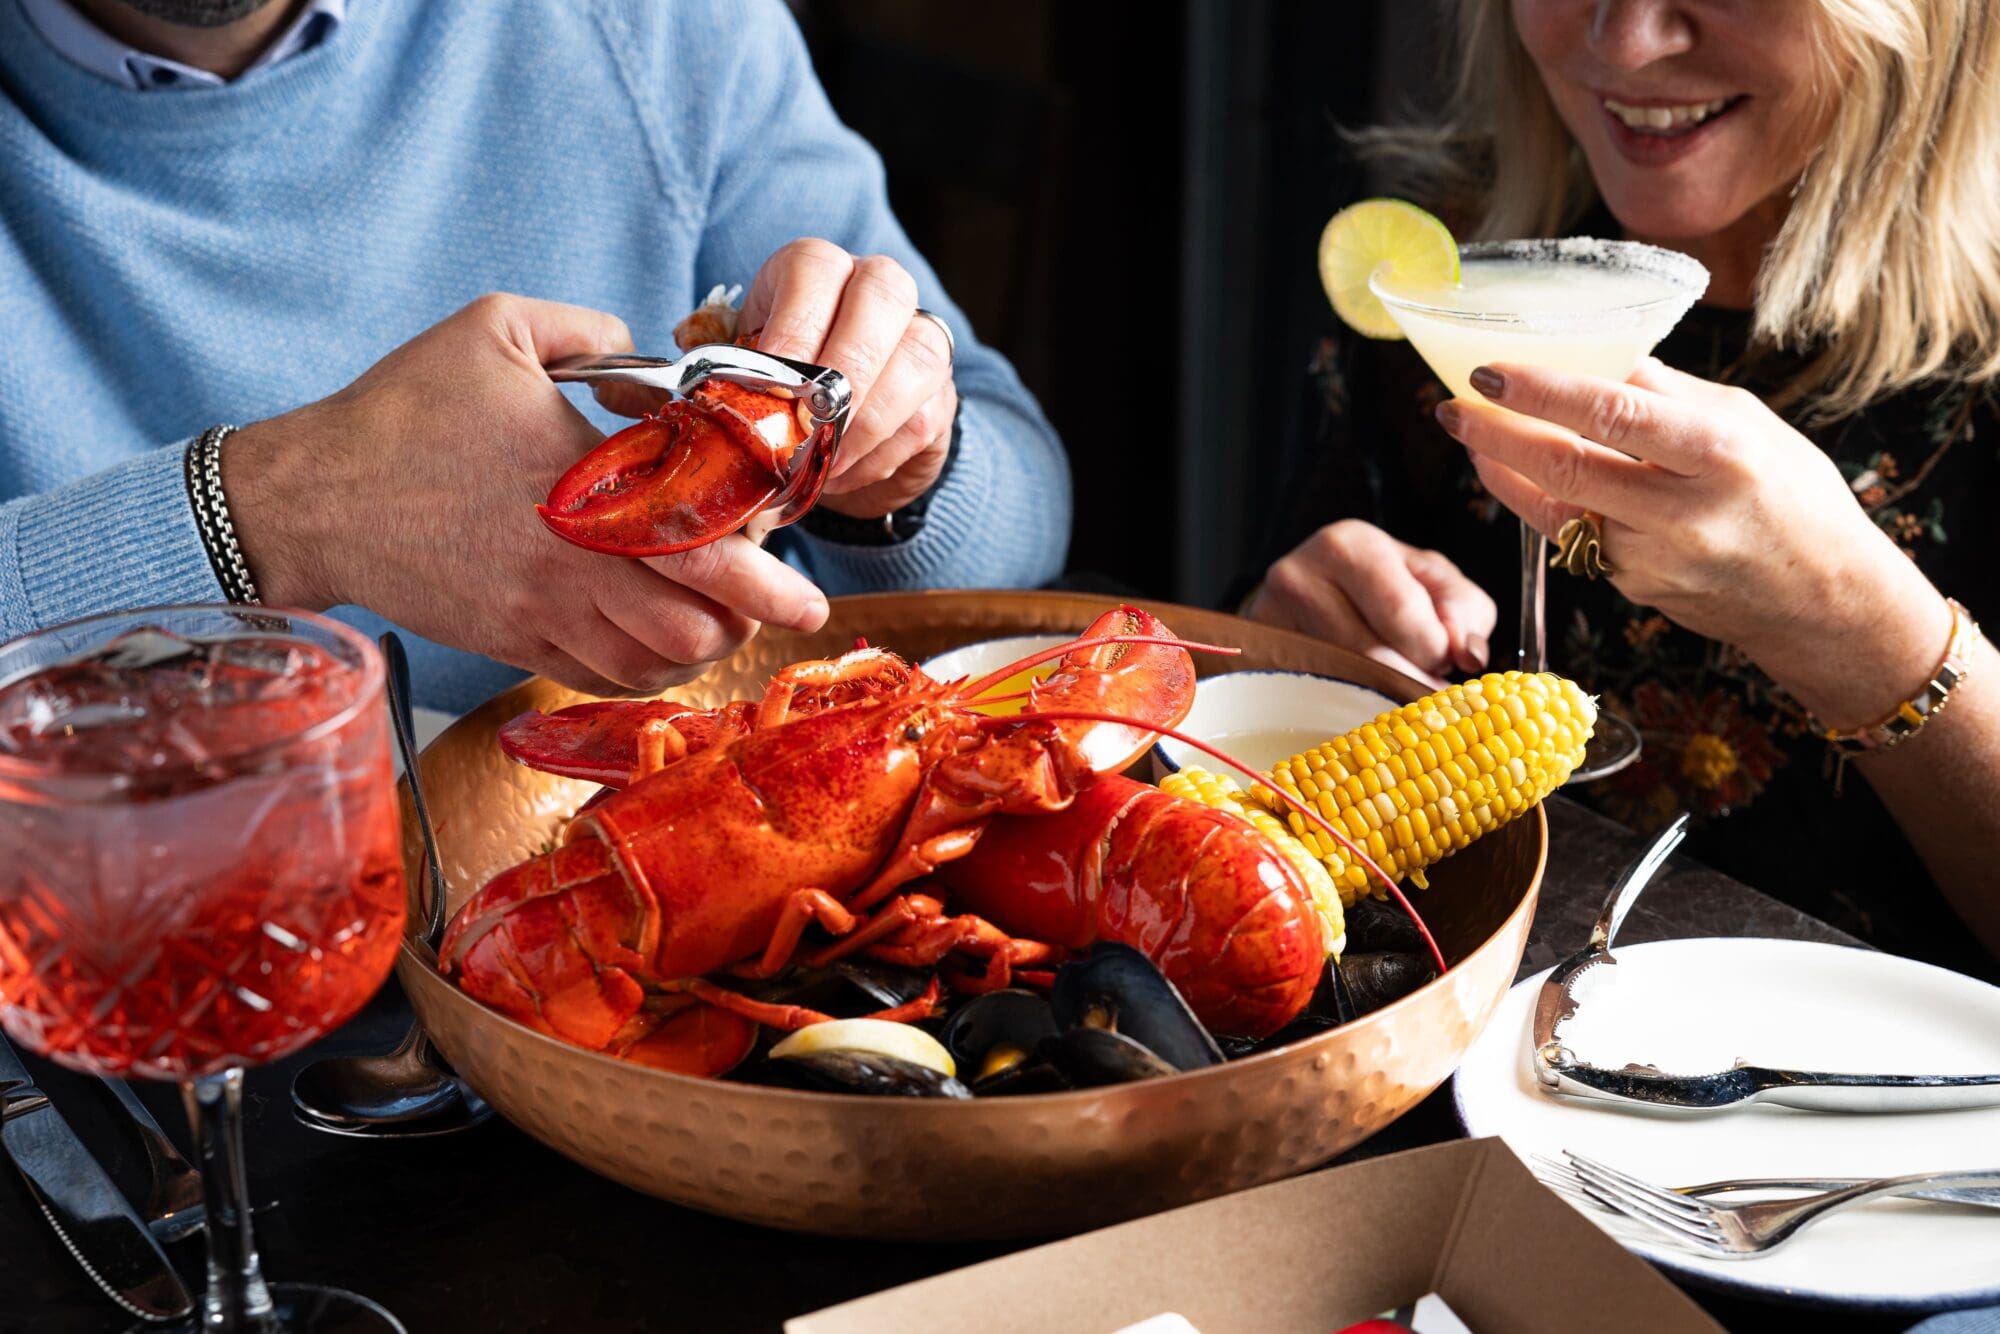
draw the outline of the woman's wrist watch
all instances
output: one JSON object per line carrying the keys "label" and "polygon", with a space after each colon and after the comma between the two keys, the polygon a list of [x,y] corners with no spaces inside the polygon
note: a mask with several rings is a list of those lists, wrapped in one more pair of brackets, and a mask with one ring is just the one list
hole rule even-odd
{"label": "woman's wrist watch", "polygon": [[895,545],[910,541],[921,531],[931,501],[950,476],[960,450],[960,419],[954,415],[945,461],[937,476],[923,493],[907,504],[880,517],[858,518],[838,513],[821,505],[815,507],[799,520],[799,527],[820,539],[852,546],[875,547]]}

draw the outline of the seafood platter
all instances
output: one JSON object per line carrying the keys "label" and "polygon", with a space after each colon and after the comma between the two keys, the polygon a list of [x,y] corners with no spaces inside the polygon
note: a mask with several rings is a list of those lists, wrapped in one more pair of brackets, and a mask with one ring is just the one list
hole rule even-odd
{"label": "seafood platter", "polygon": [[[532,1136],[594,1171],[668,1200],[775,1227],[880,1237],[997,1238],[1087,1228],[1272,1180],[1321,1162],[1398,1116],[1451,1072],[1515,976],[1546,850],[1540,803],[1581,759],[1595,709],[1573,684],[1551,675],[1493,674],[1416,700],[1261,771],[1182,731],[1203,674],[1243,667],[1313,671],[1408,700],[1408,681],[1315,641],[1191,608],[1118,606],[1057,594],[934,593],[841,599],[820,633],[767,632],[695,682],[648,701],[582,700],[545,681],[528,681],[459,721],[419,758],[447,889],[448,926],[434,955],[417,930],[398,961],[404,987],[437,1046],[487,1102]],[[850,396],[838,372],[763,355],[721,289],[677,329],[676,398],[578,459],[537,510],[557,537],[612,556],[656,556],[793,521],[810,506],[838,448]],[[920,664],[998,633],[1056,633],[1056,642],[979,673]],[[1126,773],[1169,736],[1220,767],[1180,764],[1156,786]],[[405,822],[409,884],[427,884],[411,819]]]}
{"label": "seafood platter", "polygon": [[[1158,788],[1125,775],[1189,711],[1198,677],[1245,667],[1315,672],[1413,700],[1411,682],[1317,641],[1209,611],[1048,593],[928,593],[837,598],[827,628],[810,635],[770,630],[700,679],[650,702],[592,702],[543,679],[524,683],[457,722],[420,758],[453,919],[438,958],[413,936],[398,969],[421,1019],[462,1076],[514,1124],[587,1168],[664,1199],[770,1226],[887,1238],[1001,1238],[1073,1231],[1271,1181],[1323,1162],[1400,1115],[1449,1074],[1515,976],[1547,842],[1538,800],[1565,778],[1589,731],[1590,703],[1559,678],[1498,674],[1419,700],[1262,777],[1186,767]],[[971,641],[1038,631],[1073,639],[980,679],[935,681],[914,664]],[[424,883],[415,836],[404,847],[412,885]]]}

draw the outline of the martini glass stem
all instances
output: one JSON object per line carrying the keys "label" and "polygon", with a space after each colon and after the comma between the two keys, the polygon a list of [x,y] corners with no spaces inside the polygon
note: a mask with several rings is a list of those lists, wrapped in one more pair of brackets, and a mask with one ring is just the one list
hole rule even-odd
{"label": "martini glass stem", "polygon": [[1521,583],[1518,661],[1520,671],[1539,673],[1547,670],[1546,626],[1546,573],[1548,566],[1547,540],[1524,520],[1521,524]]}
{"label": "martini glass stem", "polygon": [[217,1334],[262,1334],[279,1329],[272,1296],[265,1282],[253,1238],[242,1142],[242,1071],[239,1067],[217,1075],[182,1082],[182,1093],[196,1148],[205,1193],[208,1283],[199,1328]]}

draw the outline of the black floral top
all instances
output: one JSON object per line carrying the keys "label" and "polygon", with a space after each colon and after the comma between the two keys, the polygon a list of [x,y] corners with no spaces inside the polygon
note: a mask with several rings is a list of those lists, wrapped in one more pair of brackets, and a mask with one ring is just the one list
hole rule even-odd
{"label": "black floral top", "polygon": [[[1995,978],[2000,967],[1973,942],[1864,778],[1849,771],[1837,792],[1825,745],[1807,733],[1801,708],[1741,655],[1625,600],[1610,586],[1551,571],[1549,577],[1549,650],[1552,669],[1576,679],[1640,728],[1646,749],[1633,767],[1566,793],[1641,831],[1657,828],[1684,809],[1694,816],[1689,850],[1713,866],[1883,948]],[[1322,341],[1311,364],[1313,413],[1319,424],[1309,475],[1274,553],[1280,553],[1326,522],[1349,516],[1371,520],[1405,541],[1442,550],[1493,594],[1501,609],[1492,655],[1496,667],[1510,663],[1518,597],[1517,521],[1481,488],[1464,451],[1431,416],[1444,391],[1408,343],[1371,341],[1344,332]],[[1836,460],[1861,505],[1934,582],[1988,625],[2000,623],[2000,392],[1953,385],[1903,393],[1833,425],[1801,428]],[[1697,307],[1655,352],[1668,365],[1770,397],[1799,363],[1793,356],[1747,354],[1749,315]]]}

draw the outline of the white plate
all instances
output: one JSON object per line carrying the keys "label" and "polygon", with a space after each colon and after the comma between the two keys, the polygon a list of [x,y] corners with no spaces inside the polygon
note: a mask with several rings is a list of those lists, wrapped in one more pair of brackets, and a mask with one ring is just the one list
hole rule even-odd
{"label": "white plate", "polygon": [[[1672,1073],[1705,1073],[1742,1059],[1785,1068],[1872,1073],[1973,1074],[2000,1070],[2000,990],[1956,973],[1883,953],[1824,944],[1768,939],[1689,939],[1619,948],[1617,968],[1593,968],[1580,983],[1581,1014],[1562,1029],[1565,1044],[1591,1064],[1652,1063]],[[1513,987],[1452,1083],[1458,1114],[1469,1135],[1498,1135],[1522,1158],[1572,1149],[1666,1185],[1739,1177],[1876,1176],[1944,1169],[2000,1167],[2000,1108],[1892,1115],[1836,1114],[1757,1106],[1698,1117],[1634,1110],[1546,1095],[1528,1067],[1532,1013],[1545,972]],[[1723,1260],[1688,1251],[1601,1210],[1582,1211],[1630,1250],[1699,1284],[1810,1303],[1921,1310],[2000,1303],[2000,1211],[1893,1201],[1865,1205],[1813,1225],[1782,1249],[1753,1259]]]}

